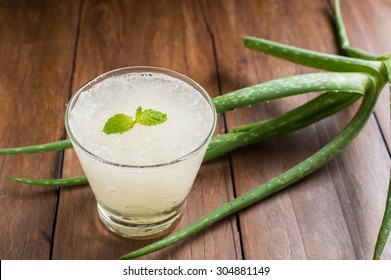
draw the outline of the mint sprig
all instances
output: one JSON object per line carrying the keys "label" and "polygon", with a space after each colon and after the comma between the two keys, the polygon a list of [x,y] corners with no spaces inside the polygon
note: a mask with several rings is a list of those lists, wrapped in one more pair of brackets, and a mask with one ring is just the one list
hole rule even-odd
{"label": "mint sprig", "polygon": [[108,135],[111,134],[122,134],[132,129],[136,123],[146,126],[154,126],[159,125],[163,123],[167,120],[167,115],[161,112],[151,109],[147,109],[143,111],[141,106],[139,106],[136,111],[135,121],[132,116],[130,116],[123,114],[118,114],[114,115],[107,120],[104,126],[102,131]]}

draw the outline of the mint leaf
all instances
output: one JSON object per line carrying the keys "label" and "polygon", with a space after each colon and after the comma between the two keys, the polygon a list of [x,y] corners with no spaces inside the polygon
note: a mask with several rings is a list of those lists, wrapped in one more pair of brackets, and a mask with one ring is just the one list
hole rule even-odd
{"label": "mint leaf", "polygon": [[102,131],[108,135],[111,134],[122,134],[132,129],[136,122],[145,126],[155,126],[165,122],[167,119],[167,115],[155,110],[149,109],[143,111],[141,106],[139,106],[136,111],[135,120],[130,116],[123,114],[117,114],[109,118],[105,124]]}
{"label": "mint leaf", "polygon": [[155,126],[164,123],[167,119],[167,115],[155,110],[149,109],[143,111],[141,106],[140,105],[137,109],[136,114],[136,118],[135,122],[145,126]]}
{"label": "mint leaf", "polygon": [[121,134],[126,132],[133,128],[133,127],[135,123],[132,117],[124,114],[116,114],[108,119],[104,126],[102,131],[108,135],[111,134]]}

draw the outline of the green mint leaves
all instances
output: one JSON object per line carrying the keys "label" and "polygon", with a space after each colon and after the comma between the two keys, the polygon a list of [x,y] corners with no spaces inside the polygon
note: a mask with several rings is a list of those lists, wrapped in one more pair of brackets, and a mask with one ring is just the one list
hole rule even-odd
{"label": "green mint leaves", "polygon": [[132,117],[124,114],[116,114],[108,119],[103,128],[103,132],[104,132],[109,135],[110,134],[121,134],[126,132],[133,128],[133,127],[135,123]]}
{"label": "green mint leaves", "polygon": [[122,134],[128,131],[133,128],[136,123],[146,126],[155,126],[164,123],[167,119],[167,115],[155,110],[150,109],[142,110],[142,106],[137,108],[135,120],[130,116],[123,114],[118,114],[114,115],[108,119],[104,126],[102,131],[108,135],[111,134]]}
{"label": "green mint leaves", "polygon": [[140,105],[137,109],[136,114],[136,123],[138,123],[145,126],[155,126],[165,122],[167,119],[167,115],[155,110],[149,109],[143,111]]}

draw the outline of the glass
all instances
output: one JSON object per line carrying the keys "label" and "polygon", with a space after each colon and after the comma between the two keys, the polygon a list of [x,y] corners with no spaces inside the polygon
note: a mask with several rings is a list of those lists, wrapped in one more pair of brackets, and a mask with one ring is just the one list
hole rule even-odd
{"label": "glass", "polygon": [[[204,89],[190,78],[170,70],[153,67],[128,67],[111,71],[99,76],[82,87],[71,99],[67,107],[65,119],[66,129],[96,199],[99,216],[103,223],[112,231],[125,237],[136,239],[148,239],[163,235],[173,228],[180,216],[214,131],[216,124],[216,112],[212,100]],[[109,78],[132,73],[155,73],[165,75],[180,80],[193,88],[206,102],[210,111],[212,120],[207,137],[200,142],[198,147],[185,155],[167,162],[151,165],[128,165],[109,161],[98,156],[79,143],[74,134],[69,123],[70,114],[81,95],[96,85]]]}

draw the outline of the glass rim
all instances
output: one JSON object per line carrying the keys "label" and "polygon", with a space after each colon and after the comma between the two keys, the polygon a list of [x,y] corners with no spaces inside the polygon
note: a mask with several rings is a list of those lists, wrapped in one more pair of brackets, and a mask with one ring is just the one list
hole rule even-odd
{"label": "glass rim", "polygon": [[[204,88],[187,76],[172,70],[164,68],[151,66],[131,66],[129,67],[117,68],[101,74],[88,82],[78,89],[74,95],[70,99],[66,107],[65,116],[65,125],[66,131],[72,143],[74,144],[89,156],[98,161],[117,167],[133,169],[148,168],[153,168],[167,166],[184,161],[185,160],[195,154],[207,144],[212,136],[216,127],[217,113],[212,99]],[[144,73],[156,73],[166,75],[178,79],[194,88],[197,92],[201,94],[208,104],[212,115],[212,124],[206,138],[201,143],[201,144],[184,155],[176,158],[172,160],[156,164],[137,165],[123,164],[102,158],[90,151],[81,144],[79,142],[74,135],[69,124],[69,116],[70,112],[76,103],[82,92],[86,91],[86,88],[90,88],[107,78],[132,73]]]}

